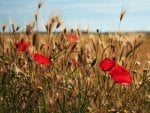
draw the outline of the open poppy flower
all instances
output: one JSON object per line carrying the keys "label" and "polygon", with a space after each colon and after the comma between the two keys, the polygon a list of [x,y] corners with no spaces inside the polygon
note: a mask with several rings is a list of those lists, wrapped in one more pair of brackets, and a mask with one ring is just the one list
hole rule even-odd
{"label": "open poppy flower", "polygon": [[112,69],[115,64],[115,62],[114,62],[108,58],[105,58],[104,60],[99,63],[99,67],[104,71],[108,71]]}
{"label": "open poppy flower", "polygon": [[44,65],[49,65],[49,58],[45,56],[41,55],[38,53],[34,53],[34,60],[38,63]]}
{"label": "open poppy flower", "polygon": [[102,69],[100,70],[107,71],[108,71],[114,81],[117,83],[126,85],[132,82],[132,78],[128,71],[114,62],[110,59],[109,58],[105,58],[104,60],[100,62],[99,67]]}
{"label": "open poppy flower", "polygon": [[29,42],[28,41],[24,41],[23,39],[17,43],[16,46],[18,52],[22,52],[29,51]]}
{"label": "open poppy flower", "polygon": [[132,82],[132,78],[130,74],[129,74],[127,70],[122,67],[118,65],[115,65],[109,72],[109,73],[114,80],[118,83],[123,84],[128,84]]}
{"label": "open poppy flower", "polygon": [[78,38],[78,36],[74,33],[66,33],[65,36],[68,41],[73,42],[77,42]]}

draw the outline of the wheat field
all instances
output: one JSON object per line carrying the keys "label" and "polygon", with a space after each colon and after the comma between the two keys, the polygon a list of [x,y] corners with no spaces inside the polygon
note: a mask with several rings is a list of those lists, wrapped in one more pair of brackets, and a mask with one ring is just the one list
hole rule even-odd
{"label": "wheat field", "polygon": [[[38,15],[35,15],[35,22],[31,24],[26,25],[26,30],[23,32],[18,32],[19,28],[13,24],[11,26],[11,32],[5,32],[6,25],[2,25],[2,31],[0,34],[0,113],[149,113],[150,109],[150,44],[150,34],[143,32],[127,32],[101,33],[98,29],[95,33],[88,31],[83,31],[79,29],[69,29],[65,28],[59,32],[54,32],[55,29],[59,29],[61,25],[61,19],[57,16],[51,17],[45,27],[47,32],[43,33],[38,31]],[[100,68],[100,64],[104,58],[112,59],[115,63],[128,71],[129,72],[133,80],[125,84],[121,81],[117,81],[111,76],[109,71],[104,71]],[[38,11],[41,7],[41,4],[38,4]],[[121,14],[120,22],[124,16]],[[124,75],[121,75],[121,79],[123,79]]]}

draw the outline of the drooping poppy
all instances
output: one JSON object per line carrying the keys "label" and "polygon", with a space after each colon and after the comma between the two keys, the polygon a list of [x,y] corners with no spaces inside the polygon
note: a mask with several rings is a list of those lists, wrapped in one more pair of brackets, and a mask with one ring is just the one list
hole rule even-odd
{"label": "drooping poppy", "polygon": [[38,53],[34,53],[34,60],[38,63],[44,65],[49,65],[49,58],[45,56],[41,55]]}
{"label": "drooping poppy", "polygon": [[99,63],[99,67],[103,70],[101,71],[108,71],[112,69],[115,64],[116,63],[108,58],[105,58],[104,60]]}
{"label": "drooping poppy", "polygon": [[109,58],[105,58],[104,60],[99,63],[99,68],[100,66],[101,70],[106,71],[108,71],[113,80],[117,83],[126,85],[132,82],[132,78],[128,71],[121,66],[120,66],[110,59]]}
{"label": "drooping poppy", "polygon": [[65,35],[66,39],[70,42],[77,42],[78,38],[78,36],[74,33],[66,33]]}
{"label": "drooping poppy", "polygon": [[22,39],[22,40],[16,43],[16,47],[18,52],[22,52],[29,51],[29,42]]}

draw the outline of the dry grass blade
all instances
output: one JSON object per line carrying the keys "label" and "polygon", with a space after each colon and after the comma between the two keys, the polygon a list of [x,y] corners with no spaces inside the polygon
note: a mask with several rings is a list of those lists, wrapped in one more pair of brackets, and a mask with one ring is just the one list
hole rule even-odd
{"label": "dry grass blade", "polygon": [[101,59],[103,59],[105,51],[110,47],[113,45],[111,44],[109,44],[109,45],[105,47],[102,53],[102,55]]}
{"label": "dry grass blade", "polygon": [[130,50],[127,52],[126,57],[127,57],[133,52],[140,46],[142,45],[143,41],[140,42],[136,45]]}
{"label": "dry grass blade", "polygon": [[123,55],[124,51],[124,47],[123,46],[119,59],[120,62],[121,60],[121,59]]}
{"label": "dry grass blade", "polygon": [[92,39],[92,42],[95,53],[97,53],[97,49],[96,45],[94,41],[94,39]]}
{"label": "dry grass blade", "polygon": [[38,39],[36,38],[38,38],[36,33],[34,33],[32,37],[32,45],[37,47],[38,45],[37,46],[38,41],[37,43]]}

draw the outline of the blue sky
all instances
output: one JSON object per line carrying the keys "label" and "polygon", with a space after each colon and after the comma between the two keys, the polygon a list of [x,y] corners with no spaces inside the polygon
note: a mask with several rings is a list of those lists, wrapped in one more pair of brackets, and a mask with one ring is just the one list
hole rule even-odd
{"label": "blue sky", "polygon": [[[116,31],[118,30],[119,22],[119,15],[121,11],[122,7],[126,9],[127,12],[123,21],[121,25],[121,30],[124,31],[150,31],[150,0],[44,0],[44,4],[40,10],[39,23],[39,28],[41,31],[45,31],[45,27],[44,26],[48,20],[51,15],[56,14],[60,15],[61,18],[63,22],[63,24],[62,29],[63,27],[72,28],[79,28],[85,30],[88,28],[93,31],[94,31],[98,28],[102,30],[103,31]],[[9,26],[10,20],[13,20],[16,25],[21,26],[22,31],[23,30],[24,30],[26,24],[32,21],[34,17],[34,13],[36,12],[39,0],[0,0],[0,24],[5,23]]]}

